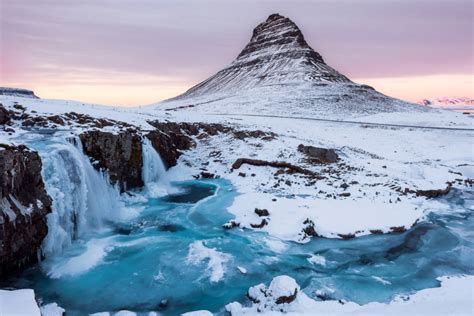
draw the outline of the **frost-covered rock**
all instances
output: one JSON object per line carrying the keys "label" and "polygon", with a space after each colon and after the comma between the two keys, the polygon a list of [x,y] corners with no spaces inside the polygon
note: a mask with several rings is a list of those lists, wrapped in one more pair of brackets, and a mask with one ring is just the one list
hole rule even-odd
{"label": "frost-covered rock", "polygon": [[37,260],[37,253],[48,231],[46,220],[46,215],[51,212],[51,200],[46,191],[42,176],[42,162],[37,152],[33,151],[22,145],[18,146],[12,146],[0,145],[0,276],[10,271],[15,270]]}

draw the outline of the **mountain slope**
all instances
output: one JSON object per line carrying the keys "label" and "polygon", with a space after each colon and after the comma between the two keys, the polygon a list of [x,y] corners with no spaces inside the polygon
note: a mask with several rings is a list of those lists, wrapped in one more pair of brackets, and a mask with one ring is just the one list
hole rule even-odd
{"label": "mountain slope", "polygon": [[267,20],[256,27],[250,41],[234,61],[228,66],[211,77],[188,90],[183,94],[160,103],[158,109],[188,109],[216,113],[252,113],[284,115],[330,116],[334,118],[399,111],[428,111],[428,109],[388,97],[365,85],[356,84],[324,62],[323,58],[307,44],[301,31],[290,19],[274,13]]}

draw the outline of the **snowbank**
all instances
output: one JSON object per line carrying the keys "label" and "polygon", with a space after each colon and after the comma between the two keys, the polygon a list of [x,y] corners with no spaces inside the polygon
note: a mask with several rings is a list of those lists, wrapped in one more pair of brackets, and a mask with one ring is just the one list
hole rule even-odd
{"label": "snowbank", "polygon": [[314,223],[314,229],[319,236],[328,237],[341,237],[340,235],[351,235],[359,236],[369,234],[371,230],[379,230],[383,232],[390,232],[392,227],[402,227],[409,228],[424,215],[421,208],[408,203],[395,203],[391,204],[368,200],[332,200],[319,200],[296,197],[292,198],[276,197],[272,194],[260,193],[247,193],[237,197],[229,209],[230,212],[236,216],[236,220],[243,227],[251,228],[251,225],[259,224],[262,219],[254,212],[254,208],[267,209],[270,214],[267,219],[268,224],[261,229],[276,237],[286,240],[305,242],[310,241],[302,234],[302,230],[307,224],[308,220]]}
{"label": "snowbank", "polygon": [[[253,303],[247,308],[236,302],[226,305],[226,310],[234,316],[243,315],[278,315],[282,314],[291,315],[416,315],[472,315],[473,309],[473,288],[474,276],[454,277],[440,277],[441,284],[439,288],[426,289],[409,296],[401,296],[396,298],[388,304],[380,303],[370,303],[366,305],[359,305],[353,302],[331,301],[317,301],[313,300],[300,290],[294,279],[287,276],[280,276],[273,279],[268,288],[262,283],[249,289],[248,295]],[[288,298],[291,293],[297,293],[295,298],[282,300],[282,297]]]}
{"label": "snowbank", "polygon": [[0,290],[0,315],[11,316],[41,316],[40,310],[35,299],[35,292],[31,289],[22,289],[18,290]]}

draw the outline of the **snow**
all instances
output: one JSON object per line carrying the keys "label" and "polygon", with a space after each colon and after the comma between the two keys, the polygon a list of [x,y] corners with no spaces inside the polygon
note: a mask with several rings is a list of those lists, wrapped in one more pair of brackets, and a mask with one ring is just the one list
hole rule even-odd
{"label": "snow", "polygon": [[256,286],[249,289],[249,296],[259,301],[246,308],[236,301],[227,305],[225,309],[234,316],[243,315],[331,315],[449,315],[472,315],[473,309],[474,276],[444,277],[438,278],[442,285],[437,288],[424,289],[408,296],[400,296],[395,298],[388,304],[375,302],[364,305],[359,305],[352,302],[324,301],[316,301],[307,296],[304,292],[299,291],[295,300],[291,303],[277,304],[275,300],[280,296],[292,293],[299,287],[294,280],[286,276],[280,276],[273,279],[268,289],[262,284]]}
{"label": "snow", "polygon": [[17,290],[0,290],[0,315],[11,316],[40,316],[41,314],[36,301],[35,300],[35,292],[31,289],[21,289]]}
{"label": "snow", "polygon": [[194,311],[185,313],[180,316],[210,316],[214,315],[210,312],[206,310],[197,310],[199,311]]}
{"label": "snow", "polygon": [[51,303],[40,307],[41,313],[42,316],[63,316],[65,312],[65,309],[61,308],[57,303]]}
{"label": "snow", "polygon": [[[382,203],[368,200],[318,200],[295,197],[291,198],[285,198],[279,197],[275,202],[273,194],[259,193],[247,193],[236,197],[228,211],[236,216],[236,221],[240,223],[242,227],[251,228],[251,224],[258,224],[261,219],[252,211],[256,208],[267,209],[270,214],[268,224],[261,229],[272,235],[285,240],[304,242],[309,240],[302,240],[300,227],[304,227],[304,222],[308,219],[312,221],[318,235],[333,238],[340,234],[344,235],[353,234],[357,236],[369,234],[371,230],[381,230],[389,233],[391,227],[410,227],[425,214],[421,207],[417,208],[408,203]],[[284,250],[274,243],[268,243],[270,249],[280,252]]]}
{"label": "snow", "polygon": [[195,241],[189,246],[189,250],[187,258],[187,263],[190,264],[195,265],[199,264],[204,261],[207,261],[207,270],[210,274],[209,279],[212,282],[217,282],[221,280],[224,276],[226,269],[225,264],[231,259],[230,255],[218,251],[214,248],[210,248],[206,247],[203,241]]}

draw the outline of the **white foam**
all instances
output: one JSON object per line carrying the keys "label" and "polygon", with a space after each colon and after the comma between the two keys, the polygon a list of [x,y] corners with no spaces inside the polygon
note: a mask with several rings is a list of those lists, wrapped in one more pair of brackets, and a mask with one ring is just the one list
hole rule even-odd
{"label": "white foam", "polygon": [[225,265],[232,257],[228,254],[223,253],[218,251],[214,248],[208,248],[205,246],[203,241],[195,241],[189,246],[189,250],[187,258],[187,262],[191,264],[196,265],[206,260],[208,261],[206,270],[210,272],[210,276],[209,278],[211,282],[217,282],[223,278],[225,273],[226,268]]}

